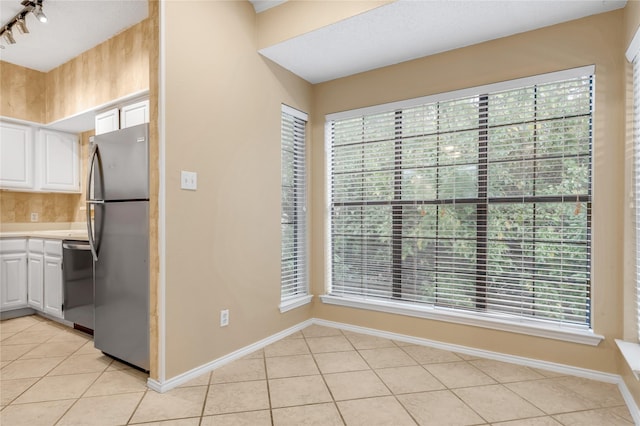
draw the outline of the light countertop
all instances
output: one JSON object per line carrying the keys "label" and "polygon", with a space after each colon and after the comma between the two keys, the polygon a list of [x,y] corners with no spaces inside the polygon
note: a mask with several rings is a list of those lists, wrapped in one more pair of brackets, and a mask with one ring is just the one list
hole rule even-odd
{"label": "light countertop", "polygon": [[88,241],[87,229],[80,226],[65,226],[64,229],[59,229],[59,226],[51,225],[53,226],[49,227],[45,225],[26,227],[23,229],[16,229],[16,227],[2,226],[3,229],[0,233],[0,238],[32,238],[55,239],[63,240],[68,239]]}
{"label": "light countertop", "polygon": [[55,239],[65,240],[67,239],[88,241],[87,231],[69,230],[62,231],[60,230],[55,230],[53,231],[28,231],[6,232],[0,232],[0,238],[32,238]]}

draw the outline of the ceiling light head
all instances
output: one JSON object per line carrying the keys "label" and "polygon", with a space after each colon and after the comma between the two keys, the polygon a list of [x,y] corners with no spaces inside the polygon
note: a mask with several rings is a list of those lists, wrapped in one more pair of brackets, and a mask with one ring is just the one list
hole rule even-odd
{"label": "ceiling light head", "polygon": [[23,14],[16,19],[15,25],[20,33],[23,34],[29,33],[29,31],[26,24],[25,17]]}
{"label": "ceiling light head", "polygon": [[47,16],[44,14],[42,6],[42,0],[39,0],[36,4],[35,8],[33,9],[33,13],[40,22],[45,23],[48,21]]}
{"label": "ceiling light head", "polygon": [[5,27],[4,32],[3,30],[2,35],[5,41],[9,44],[14,44],[17,42],[16,41],[13,36],[11,29],[9,27]]}

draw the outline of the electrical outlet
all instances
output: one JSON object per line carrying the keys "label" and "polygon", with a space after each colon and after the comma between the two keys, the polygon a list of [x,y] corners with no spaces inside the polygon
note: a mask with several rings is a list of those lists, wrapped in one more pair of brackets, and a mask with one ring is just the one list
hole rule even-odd
{"label": "electrical outlet", "polygon": [[227,309],[223,310],[221,310],[220,315],[220,326],[223,327],[228,326],[229,324],[229,310]]}
{"label": "electrical outlet", "polygon": [[31,223],[32,222],[38,222],[39,218],[39,214],[36,212],[32,212],[30,216]]}
{"label": "electrical outlet", "polygon": [[197,172],[181,171],[181,189],[192,190],[196,191],[197,187]]}

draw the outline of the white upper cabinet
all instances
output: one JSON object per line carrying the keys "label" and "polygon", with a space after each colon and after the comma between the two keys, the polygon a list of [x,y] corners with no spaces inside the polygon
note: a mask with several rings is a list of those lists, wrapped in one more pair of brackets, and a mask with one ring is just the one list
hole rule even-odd
{"label": "white upper cabinet", "polygon": [[80,192],[80,149],[79,140],[76,135],[44,129],[38,130],[37,127],[0,121],[0,189],[10,189],[20,191],[47,192]]}
{"label": "white upper cabinet", "polygon": [[121,128],[125,128],[149,122],[149,100],[143,100],[145,101],[137,102],[132,104],[126,105],[121,108],[120,116],[120,120]]}
{"label": "white upper cabinet", "polygon": [[122,129],[149,122],[149,99],[135,102],[119,106],[100,113],[95,115],[95,134],[98,135],[120,129]]}
{"label": "white upper cabinet", "polygon": [[32,128],[28,126],[4,122],[0,122],[0,188],[19,189],[32,189],[34,184],[33,175],[33,165],[34,161],[33,148],[33,135]]}
{"label": "white upper cabinet", "polygon": [[79,172],[80,166],[79,143],[77,135],[51,131],[46,129],[40,130],[39,145],[40,157],[39,178],[41,190],[46,190],[70,192],[80,192],[80,179]]}
{"label": "white upper cabinet", "polygon": [[119,108],[114,108],[103,112],[96,115],[95,120],[95,134],[97,135],[110,132],[116,130],[120,129],[120,112]]}

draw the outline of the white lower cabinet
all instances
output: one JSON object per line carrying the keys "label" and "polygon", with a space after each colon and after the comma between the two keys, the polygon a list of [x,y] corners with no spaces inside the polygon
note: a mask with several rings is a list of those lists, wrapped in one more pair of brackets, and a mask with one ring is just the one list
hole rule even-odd
{"label": "white lower cabinet", "polygon": [[44,306],[43,311],[48,314],[62,319],[63,315],[62,307],[63,301],[62,270],[62,240],[44,240],[44,284],[43,282],[44,292],[43,298]]}
{"label": "white lower cabinet", "polygon": [[0,311],[5,311],[27,307],[27,306],[55,317],[63,318],[62,241],[58,240],[28,239],[7,239],[0,241],[0,282],[1,286],[0,301]]}
{"label": "white lower cabinet", "polygon": [[43,310],[44,308],[44,302],[43,298],[44,292],[44,255],[30,252],[28,256],[28,305],[34,309]]}
{"label": "white lower cabinet", "polygon": [[62,276],[62,259],[58,257],[45,256],[44,261],[44,313],[61,318],[63,317],[62,307],[63,299]]}
{"label": "white lower cabinet", "polygon": [[7,239],[5,240],[0,240],[0,311],[3,311],[27,307],[27,264],[26,239]]}

